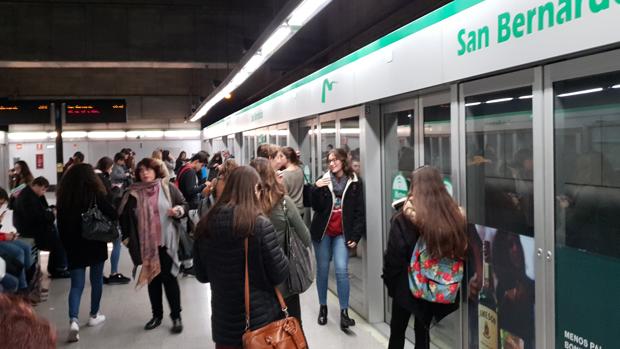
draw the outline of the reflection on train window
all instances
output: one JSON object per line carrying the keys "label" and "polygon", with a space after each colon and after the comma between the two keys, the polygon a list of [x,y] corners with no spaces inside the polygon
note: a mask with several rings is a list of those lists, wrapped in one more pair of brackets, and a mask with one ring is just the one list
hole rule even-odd
{"label": "reflection on train window", "polygon": [[424,129],[424,163],[438,168],[441,172],[446,180],[451,184],[451,152],[450,129],[450,104],[441,104],[439,105],[424,107],[423,111]]}
{"label": "reflection on train window", "polygon": [[554,83],[555,162],[556,208],[556,242],[558,246],[567,246],[609,256],[620,257],[620,167],[620,71],[616,72]]}
{"label": "reflection on train window", "polygon": [[486,226],[528,236],[534,236],[532,125],[532,87],[527,87],[480,95],[465,98],[466,120],[467,182],[467,210],[470,221]]}
{"label": "reflection on train window", "polygon": [[340,147],[346,151],[351,161],[351,165],[358,176],[360,175],[361,168],[360,164],[360,138],[359,117],[348,118],[340,120]]}
{"label": "reflection on train window", "polygon": [[321,168],[323,173],[327,171],[327,157],[329,152],[336,147],[336,121],[330,121],[321,123],[321,128],[320,132],[321,136]]}

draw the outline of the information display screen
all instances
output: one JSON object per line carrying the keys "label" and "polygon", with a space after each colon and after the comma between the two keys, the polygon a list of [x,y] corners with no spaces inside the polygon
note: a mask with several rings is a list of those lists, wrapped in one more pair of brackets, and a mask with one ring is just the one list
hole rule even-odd
{"label": "information display screen", "polygon": [[0,101],[0,125],[23,124],[49,124],[51,120],[49,102],[45,101],[30,101],[20,100],[18,101]]}
{"label": "information display screen", "polygon": [[65,117],[66,123],[123,123],[127,121],[126,103],[125,100],[120,100],[74,100],[65,102]]}

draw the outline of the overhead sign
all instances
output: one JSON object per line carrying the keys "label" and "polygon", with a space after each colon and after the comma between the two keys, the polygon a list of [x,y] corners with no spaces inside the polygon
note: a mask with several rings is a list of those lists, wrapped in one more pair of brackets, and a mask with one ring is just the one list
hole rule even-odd
{"label": "overhead sign", "polygon": [[0,102],[0,125],[23,124],[49,124],[51,121],[49,106],[49,102],[19,100],[17,101],[6,101]]}
{"label": "overhead sign", "polygon": [[65,107],[66,123],[122,123],[127,122],[126,104],[125,100],[74,100],[65,102]]}

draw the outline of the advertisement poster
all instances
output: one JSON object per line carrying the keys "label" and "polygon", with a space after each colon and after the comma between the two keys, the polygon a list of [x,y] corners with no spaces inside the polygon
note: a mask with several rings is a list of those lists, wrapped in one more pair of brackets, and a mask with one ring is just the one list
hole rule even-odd
{"label": "advertisement poster", "polygon": [[479,239],[473,249],[474,253],[469,260],[468,290],[469,330],[469,349],[535,349],[535,302],[534,261],[534,238],[480,225],[470,227],[475,230],[475,238]]}
{"label": "advertisement poster", "polygon": [[42,154],[36,154],[36,169],[43,169],[44,167],[44,155]]}

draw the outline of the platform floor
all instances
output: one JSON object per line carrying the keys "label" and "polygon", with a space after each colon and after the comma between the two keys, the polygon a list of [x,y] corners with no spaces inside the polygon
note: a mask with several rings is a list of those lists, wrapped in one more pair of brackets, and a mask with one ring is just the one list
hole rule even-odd
{"label": "platform floor", "polygon": [[[181,335],[170,334],[171,321],[167,317],[159,328],[151,331],[144,331],[143,326],[150,318],[150,306],[146,288],[135,290],[133,284],[123,285],[104,285],[104,291],[101,303],[101,312],[108,318],[103,325],[93,328],[82,326],[80,333],[80,342],[71,344],[66,343],[68,332],[68,311],[67,300],[70,284],[68,279],[51,281],[49,299],[36,307],[37,312],[52,322],[58,331],[58,348],[106,348],[214,348],[210,327],[210,293],[208,285],[201,284],[191,277],[180,278],[184,329]],[[387,338],[374,327],[363,320],[356,314],[351,314],[357,324],[348,335],[339,329],[339,315],[336,297],[330,293],[328,301],[329,309],[329,321],[327,326],[319,326],[316,322],[318,311],[316,289],[313,287],[302,296],[302,313],[305,331],[311,348],[333,349],[348,348],[364,349],[387,348]],[[90,303],[90,286],[87,280],[80,309],[80,320],[83,325],[87,322]],[[131,263],[127,252],[124,248],[121,258],[121,271],[126,275],[130,275]],[[109,263],[106,263],[105,275],[109,274]],[[46,256],[42,256],[42,264],[46,263]],[[168,312],[166,301],[164,311]],[[407,347],[412,347],[409,342]]]}

